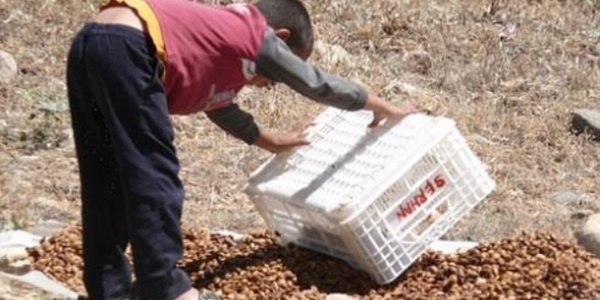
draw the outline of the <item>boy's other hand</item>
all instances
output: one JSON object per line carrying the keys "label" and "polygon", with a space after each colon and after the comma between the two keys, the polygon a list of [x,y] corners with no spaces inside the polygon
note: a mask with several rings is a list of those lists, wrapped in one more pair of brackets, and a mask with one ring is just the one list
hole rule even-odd
{"label": "boy's other hand", "polygon": [[275,153],[279,153],[291,150],[296,147],[310,144],[307,137],[306,129],[313,124],[308,122],[302,123],[294,127],[290,132],[283,134],[276,135],[266,131],[261,131],[259,136],[255,142],[255,145],[270,152]]}
{"label": "boy's other hand", "polygon": [[414,105],[406,103],[399,105],[394,104],[386,101],[379,97],[373,95],[369,95],[365,108],[366,110],[370,110],[374,113],[373,119],[369,126],[371,128],[378,126],[383,120],[390,119],[396,121],[400,121],[405,117],[411,114],[420,112]]}
{"label": "boy's other hand", "polygon": [[306,129],[313,124],[310,122],[305,122],[296,125],[290,132],[284,134],[279,137],[278,146],[279,152],[283,152],[291,149],[298,146],[301,146],[310,144],[307,138],[307,134]]}

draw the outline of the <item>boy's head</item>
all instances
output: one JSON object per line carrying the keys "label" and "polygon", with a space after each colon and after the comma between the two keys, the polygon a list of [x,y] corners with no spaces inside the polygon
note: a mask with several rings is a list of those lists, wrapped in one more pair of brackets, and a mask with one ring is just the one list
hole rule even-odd
{"label": "boy's head", "polygon": [[308,12],[300,0],[260,0],[254,5],[259,9],[266,19],[269,26],[274,29],[279,38],[285,41],[286,43],[295,54],[305,60],[312,54],[314,40],[311,20]]}

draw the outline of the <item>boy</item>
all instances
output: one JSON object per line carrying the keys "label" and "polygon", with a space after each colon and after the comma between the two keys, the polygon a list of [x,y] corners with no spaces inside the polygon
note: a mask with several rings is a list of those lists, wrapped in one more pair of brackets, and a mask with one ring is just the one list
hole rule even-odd
{"label": "boy", "polygon": [[231,101],[244,85],[266,86],[281,81],[308,98],[323,104],[349,110],[367,109],[374,112],[373,127],[386,117],[401,118],[416,111],[411,105],[395,106],[367,92],[355,83],[321,71],[306,63],[313,46],[313,32],[307,11],[298,0],[261,0],[255,4],[215,7],[184,0],[110,0],[91,23],[86,23],[74,39],[68,56],[67,77],[68,94],[81,183],[84,268],[84,281],[89,299],[126,299],[130,291],[131,274],[123,252],[130,241],[132,246],[133,263],[141,300],[175,300],[218,299],[215,295],[198,291],[192,287],[185,273],[175,266],[182,254],[180,223],[184,192],[179,176],[179,163],[173,143],[174,131],[168,115],[205,112],[208,118],[228,133],[248,144],[276,153],[309,143],[300,129],[287,134],[277,135],[258,127],[251,116]]}

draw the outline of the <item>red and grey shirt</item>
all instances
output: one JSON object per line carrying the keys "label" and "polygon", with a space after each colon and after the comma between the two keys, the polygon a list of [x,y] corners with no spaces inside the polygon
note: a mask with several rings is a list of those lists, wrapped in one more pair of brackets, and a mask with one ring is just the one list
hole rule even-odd
{"label": "red and grey shirt", "polygon": [[125,5],[133,8],[145,23],[148,33],[156,48],[157,55],[166,68],[163,78],[170,113],[183,115],[204,111],[211,120],[231,134],[251,144],[258,135],[258,129],[250,115],[242,111],[234,102],[235,95],[256,75],[261,75],[274,81],[283,83],[310,99],[328,105],[347,110],[358,110],[365,106],[367,95],[366,90],[356,83],[325,72],[304,61],[291,52],[285,43],[276,36],[258,9],[252,4],[235,4],[227,6],[213,6],[186,0],[111,0],[104,6]]}

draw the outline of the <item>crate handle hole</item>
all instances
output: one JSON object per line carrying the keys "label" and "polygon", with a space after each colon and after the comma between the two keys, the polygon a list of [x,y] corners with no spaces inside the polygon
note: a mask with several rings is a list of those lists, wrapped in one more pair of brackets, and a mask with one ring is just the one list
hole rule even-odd
{"label": "crate handle hole", "polygon": [[424,232],[434,224],[435,224],[438,219],[443,217],[450,209],[448,202],[444,201],[430,213],[429,213],[427,217],[422,220],[418,225],[414,227],[413,232],[415,235],[421,237]]}

